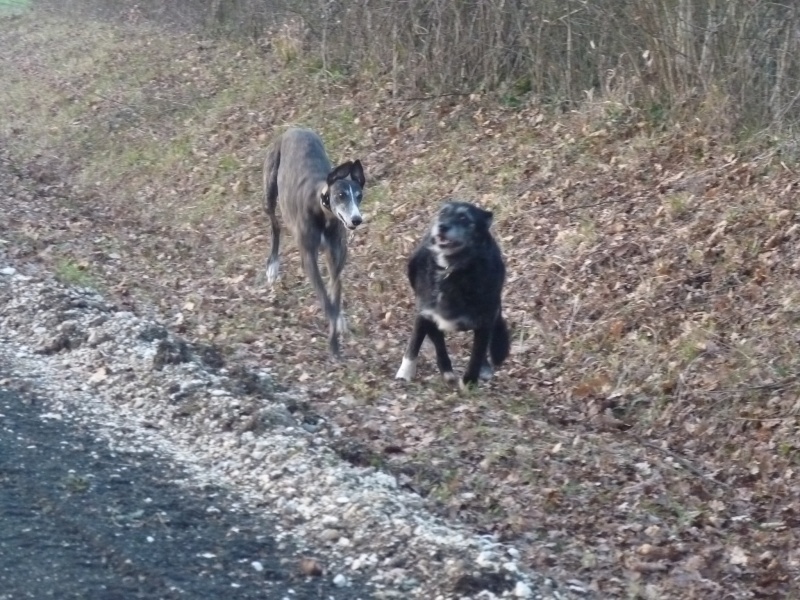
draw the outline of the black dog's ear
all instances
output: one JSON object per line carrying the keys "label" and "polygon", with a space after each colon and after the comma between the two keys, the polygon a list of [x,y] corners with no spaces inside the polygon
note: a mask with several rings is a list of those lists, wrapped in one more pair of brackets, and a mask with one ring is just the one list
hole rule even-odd
{"label": "black dog's ear", "polygon": [[479,209],[480,221],[488,230],[491,226],[493,221],[493,212],[482,209]]}
{"label": "black dog's ear", "polygon": [[346,161],[332,170],[327,176],[327,183],[329,186],[338,180],[344,179],[350,175],[353,165],[352,161]]}
{"label": "black dog's ear", "polygon": [[358,183],[363,190],[366,182],[363,167],[361,161],[358,159],[353,162],[350,172],[350,175],[353,180]]}
{"label": "black dog's ear", "polygon": [[320,194],[320,199],[322,206],[326,209],[330,210],[330,190],[328,185],[326,185]]}

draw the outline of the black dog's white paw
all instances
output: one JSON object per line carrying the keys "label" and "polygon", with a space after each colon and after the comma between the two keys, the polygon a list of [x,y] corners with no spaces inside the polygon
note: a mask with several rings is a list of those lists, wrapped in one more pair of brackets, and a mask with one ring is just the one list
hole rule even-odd
{"label": "black dog's white paw", "polygon": [[416,360],[414,360],[404,357],[395,377],[395,379],[402,379],[406,381],[411,381],[414,377],[416,373]]}

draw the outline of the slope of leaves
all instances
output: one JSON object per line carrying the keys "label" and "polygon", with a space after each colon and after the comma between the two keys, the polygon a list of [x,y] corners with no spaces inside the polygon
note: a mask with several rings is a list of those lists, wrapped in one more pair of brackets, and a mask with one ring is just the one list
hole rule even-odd
{"label": "slope of leaves", "polygon": [[[800,584],[798,394],[798,322],[800,318],[800,225],[796,170],[769,152],[740,151],[709,126],[719,115],[658,131],[623,104],[607,101],[558,117],[531,106],[504,108],[488,98],[458,96],[397,100],[375,82],[336,79],[300,64],[282,65],[263,51],[140,28],[87,24],[80,39],[69,22],[27,17],[0,21],[4,111],[0,116],[2,176],[46,185],[47,197],[26,193],[0,197],[0,236],[16,256],[88,276],[123,302],[154,301],[175,326],[223,347],[233,358],[271,367],[287,385],[307,392],[311,406],[342,434],[341,453],[355,462],[384,466],[442,511],[521,544],[527,564],[607,598],[783,598]],[[428,353],[416,383],[398,386],[392,379],[410,330],[412,304],[403,265],[441,199],[455,194],[495,210],[495,230],[509,264],[505,308],[514,336],[512,356],[490,384],[463,396],[439,381]],[[272,290],[260,278],[269,238],[261,206],[260,164],[271,136],[293,122],[320,130],[334,159],[359,156],[368,167],[367,226],[351,237],[344,293],[352,334],[344,343],[345,361],[333,364],[326,355],[325,326],[288,235],[282,251],[284,279]],[[449,342],[458,367],[464,365],[469,339],[455,335]]]}

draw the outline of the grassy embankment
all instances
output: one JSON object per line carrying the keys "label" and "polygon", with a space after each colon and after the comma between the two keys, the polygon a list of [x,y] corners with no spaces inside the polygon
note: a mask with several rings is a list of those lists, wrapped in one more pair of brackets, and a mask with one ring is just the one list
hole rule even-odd
{"label": "grassy embankment", "polygon": [[[524,547],[526,565],[591,584],[606,598],[744,597],[759,588],[763,597],[783,597],[798,585],[798,366],[800,240],[796,165],[779,159],[770,147],[736,141],[725,133],[724,118],[711,103],[691,122],[667,123],[613,98],[591,101],[570,114],[558,115],[522,99],[453,96],[400,102],[367,78],[338,78],[299,58],[288,43],[271,52],[146,28],[81,24],[28,14],[0,20],[0,140],[9,163],[47,189],[45,197],[0,199],[5,216],[0,232],[15,255],[44,262],[66,280],[96,285],[123,302],[154,301],[179,329],[223,346],[231,357],[269,365],[285,384],[306,389],[311,407],[344,431],[350,460],[391,468],[403,482],[430,496],[440,510],[515,539]],[[492,384],[464,397],[436,380],[432,359],[422,364],[419,382],[400,388],[392,381],[410,326],[411,300],[404,277],[404,260],[442,197],[452,193],[494,209],[496,231],[509,262],[505,307],[514,335],[514,354]],[[290,242],[284,245],[284,280],[274,291],[258,281],[269,241],[260,203],[260,166],[268,140],[290,122],[321,131],[333,158],[362,157],[368,169],[367,227],[353,236],[344,290],[353,333],[344,346],[345,363],[333,366],[326,358],[324,323]],[[463,365],[465,338],[450,346]]]}

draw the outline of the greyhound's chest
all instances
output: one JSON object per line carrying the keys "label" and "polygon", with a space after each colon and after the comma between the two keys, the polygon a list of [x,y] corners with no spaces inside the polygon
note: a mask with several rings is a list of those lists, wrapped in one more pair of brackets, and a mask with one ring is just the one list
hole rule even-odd
{"label": "greyhound's chest", "polygon": [[346,232],[343,226],[337,221],[326,221],[321,229],[319,233],[319,250],[324,252],[330,250],[335,252],[339,252],[346,239]]}

